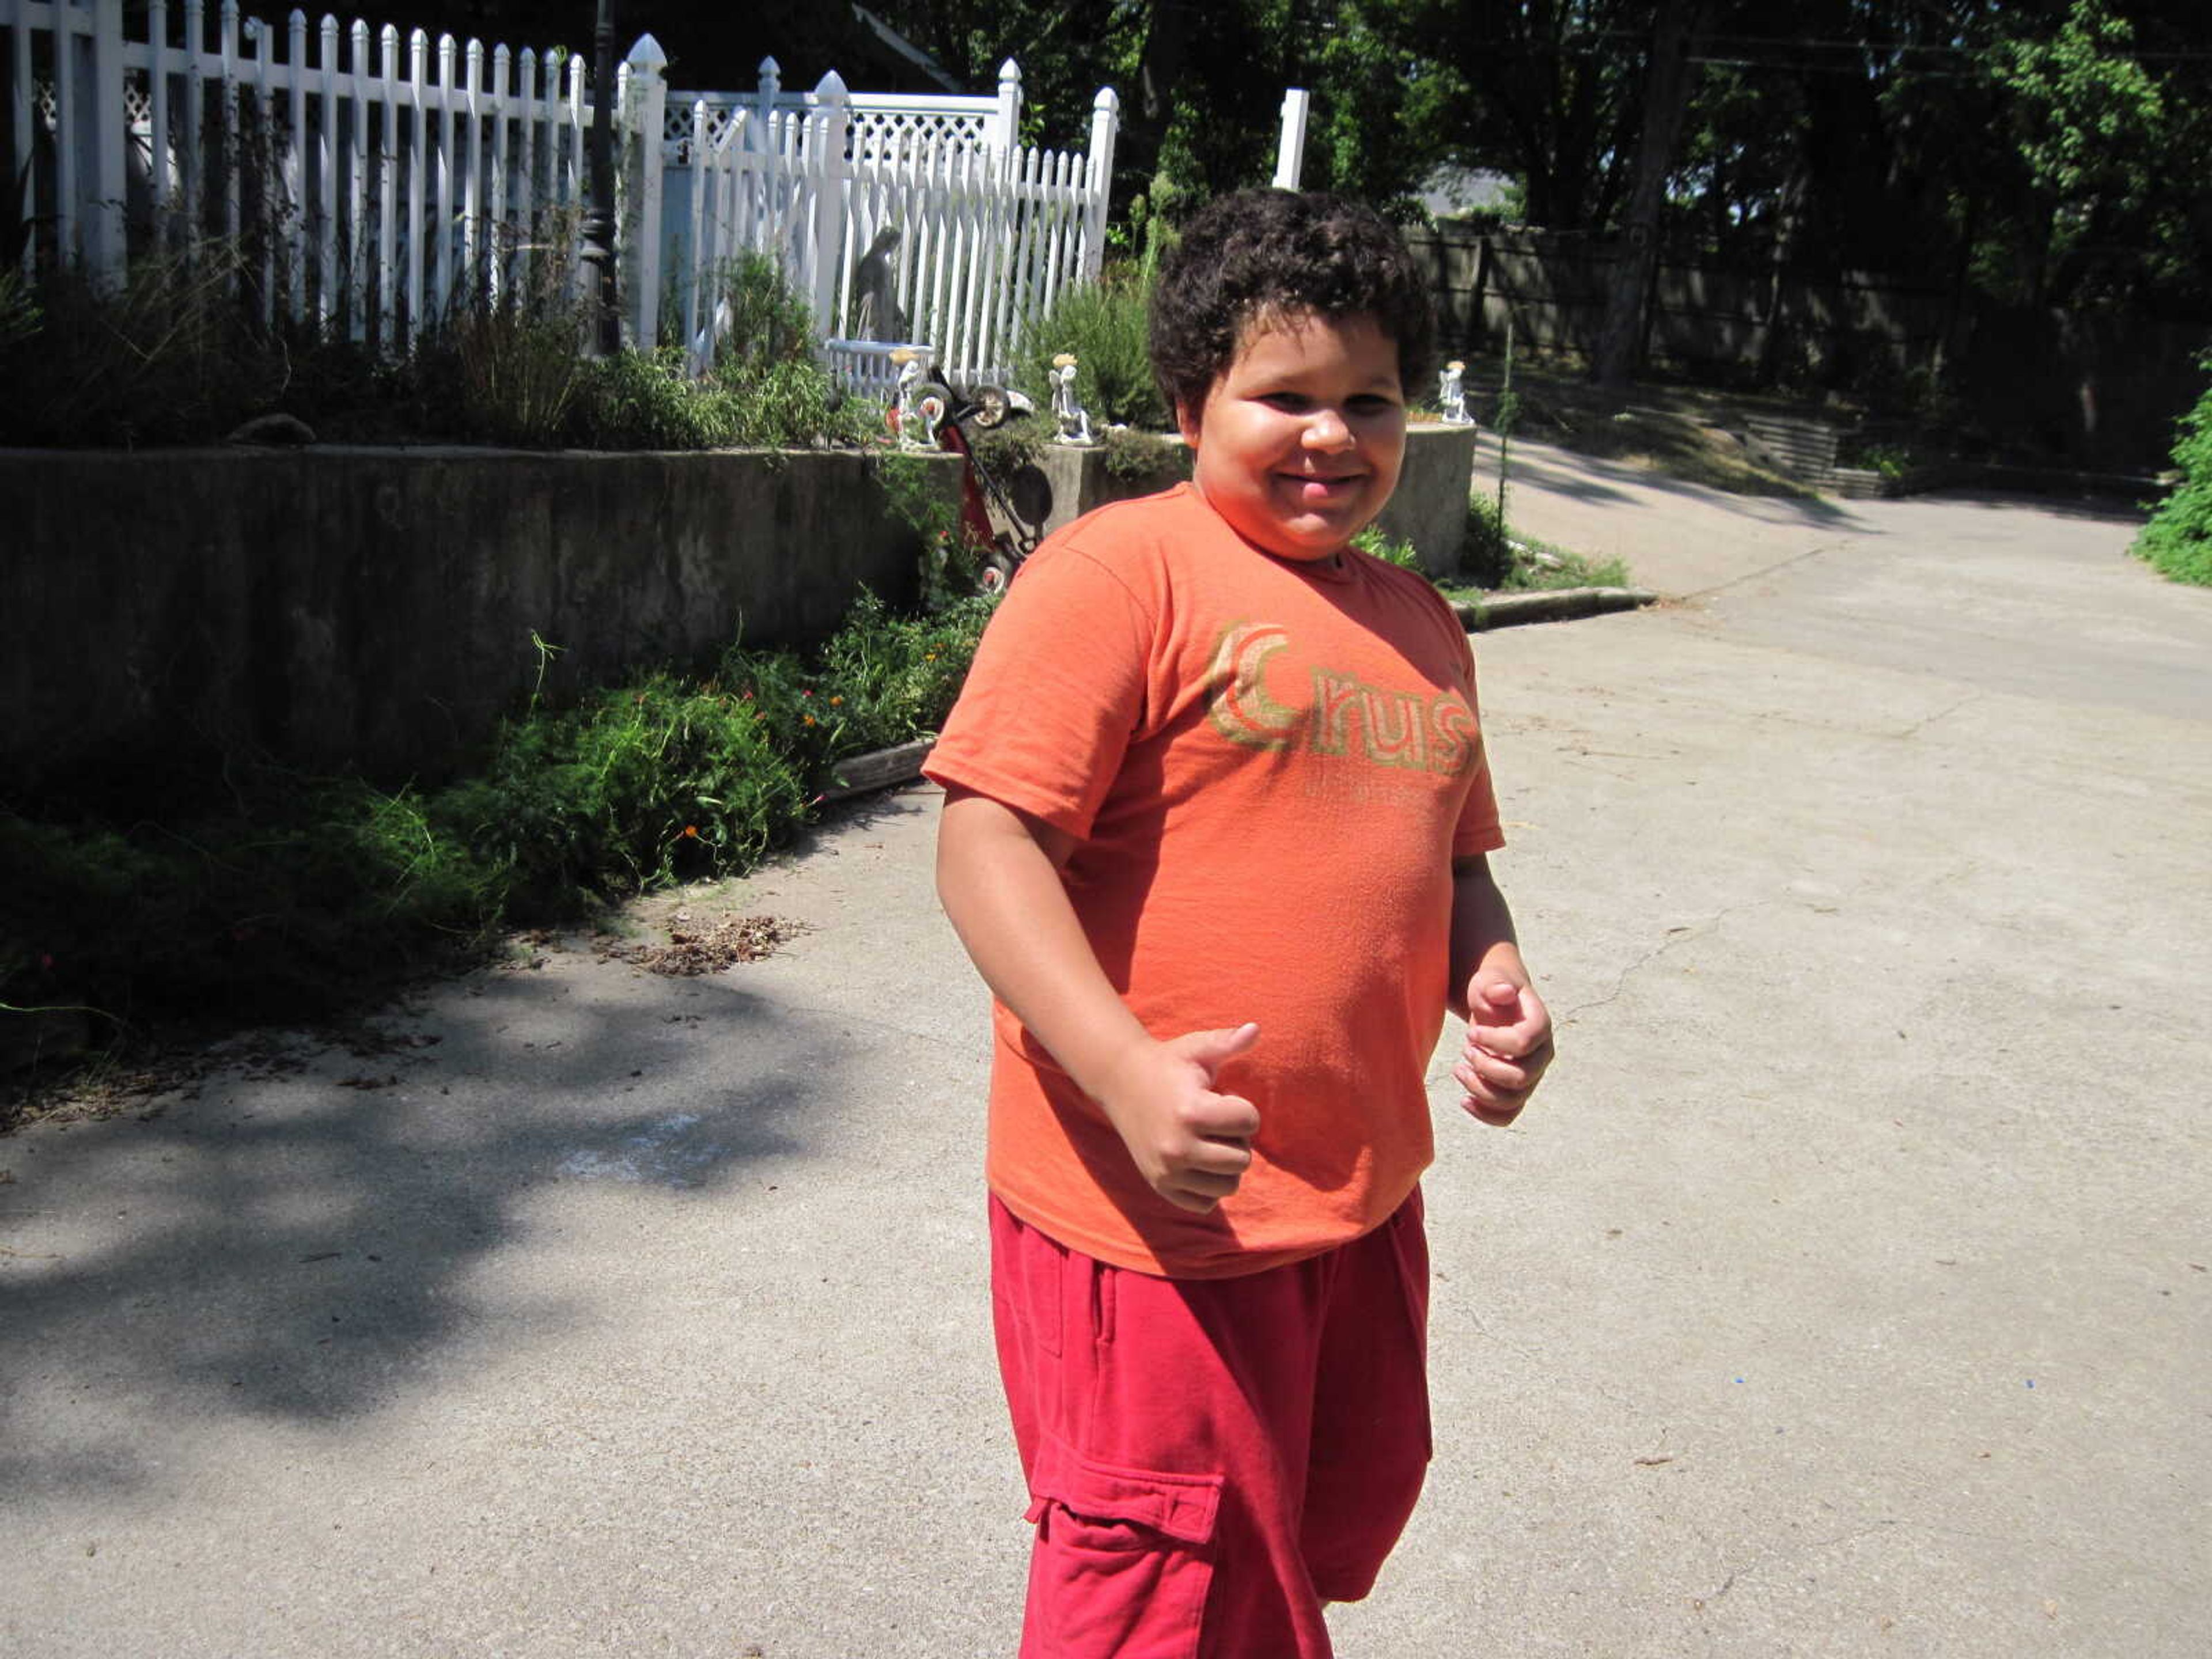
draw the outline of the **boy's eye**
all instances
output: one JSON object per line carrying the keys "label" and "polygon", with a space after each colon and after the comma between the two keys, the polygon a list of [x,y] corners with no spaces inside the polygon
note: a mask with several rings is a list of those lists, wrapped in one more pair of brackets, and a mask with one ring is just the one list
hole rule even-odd
{"label": "boy's eye", "polygon": [[1384,413],[1397,406],[1394,399],[1380,395],[1367,395],[1352,398],[1347,406],[1354,412],[1364,415],[1376,415]]}
{"label": "boy's eye", "polygon": [[1301,393],[1280,392],[1265,395],[1261,400],[1269,406],[1287,412],[1302,412],[1310,407],[1311,400]]}

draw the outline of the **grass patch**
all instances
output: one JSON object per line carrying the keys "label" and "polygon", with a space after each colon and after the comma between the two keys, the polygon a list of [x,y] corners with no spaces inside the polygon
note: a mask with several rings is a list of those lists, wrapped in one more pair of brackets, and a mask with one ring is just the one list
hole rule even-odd
{"label": "grass patch", "polygon": [[1451,599],[1471,602],[1499,592],[1531,592],[1593,586],[1626,586],[1632,579],[1625,561],[1618,557],[1597,561],[1510,528],[1499,516],[1495,497],[1485,491],[1471,495],[1459,579],[1439,580],[1439,588]]}

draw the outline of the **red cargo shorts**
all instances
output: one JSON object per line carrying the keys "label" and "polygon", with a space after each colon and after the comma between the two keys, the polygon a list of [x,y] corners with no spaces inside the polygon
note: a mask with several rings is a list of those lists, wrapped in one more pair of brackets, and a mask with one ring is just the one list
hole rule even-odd
{"label": "red cargo shorts", "polygon": [[1329,1253],[1245,1277],[1178,1281],[1111,1267],[1063,1247],[991,1200],[994,1310],[999,1356],[1036,1526],[1022,1644],[1023,1659],[1316,1659],[1332,1653],[1321,1604],[1364,1597],[1412,1512],[1431,1451],[1425,1364],[1428,1266],[1419,1190],[1380,1228]]}

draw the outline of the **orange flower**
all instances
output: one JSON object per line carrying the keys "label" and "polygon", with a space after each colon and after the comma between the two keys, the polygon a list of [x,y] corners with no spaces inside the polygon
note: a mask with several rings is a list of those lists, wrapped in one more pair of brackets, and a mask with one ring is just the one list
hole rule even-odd
{"label": "orange flower", "polygon": [[843,699],[841,696],[833,696],[828,700],[832,707],[842,705]]}
{"label": "orange flower", "polygon": [[698,839],[698,832],[696,825],[687,824],[681,832],[682,838],[691,839]]}
{"label": "orange flower", "polygon": [[803,716],[803,722],[807,726],[814,726],[817,723],[816,718],[811,714]]}

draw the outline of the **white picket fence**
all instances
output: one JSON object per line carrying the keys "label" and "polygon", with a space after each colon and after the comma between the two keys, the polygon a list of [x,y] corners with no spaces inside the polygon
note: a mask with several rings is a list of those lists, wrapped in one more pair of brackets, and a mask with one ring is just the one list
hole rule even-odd
{"label": "white picket fence", "polygon": [[[1066,283],[1096,276],[1100,268],[1118,101],[1110,88],[1097,94],[1088,155],[998,144],[950,122],[935,129],[915,122],[861,143],[850,96],[833,70],[803,107],[734,106],[718,114],[704,99],[696,100],[687,150],[690,172],[688,268],[678,276],[686,302],[683,334],[702,355],[712,341],[716,269],[744,250],[775,249],[831,342],[851,342],[859,332],[861,261],[884,230],[899,233],[885,271],[908,339],[931,347],[938,370],[958,380],[1006,378],[1022,339]],[[1010,63],[1002,73],[1001,109],[1018,108],[1018,73]]]}
{"label": "white picket fence", "polygon": [[[380,349],[398,349],[462,302],[526,281],[534,254],[573,276],[592,94],[580,56],[467,43],[292,11],[284,31],[241,15],[236,0],[149,0],[143,38],[128,37],[124,0],[0,0],[0,35],[9,52],[9,167],[25,183],[21,214],[41,228],[22,255],[28,270],[44,246],[110,279],[155,242],[222,234],[253,250],[261,270],[252,296],[270,319],[310,319]],[[770,59],[755,94],[669,94],[659,48],[645,36],[620,68],[613,110],[621,150],[617,210],[626,332],[634,343],[659,338],[664,283],[672,275],[684,340],[712,343],[717,272],[739,251],[770,252],[812,305],[829,360],[865,380],[878,353],[836,349],[854,314],[854,267],[880,227],[900,226],[896,303],[942,371],[963,379],[1003,375],[1024,329],[1065,283],[1097,274],[1117,106],[1110,90],[1098,94],[1087,156],[1018,148],[1019,72],[1009,63],[996,98],[930,99],[848,94],[833,74],[811,93],[784,94]]]}

